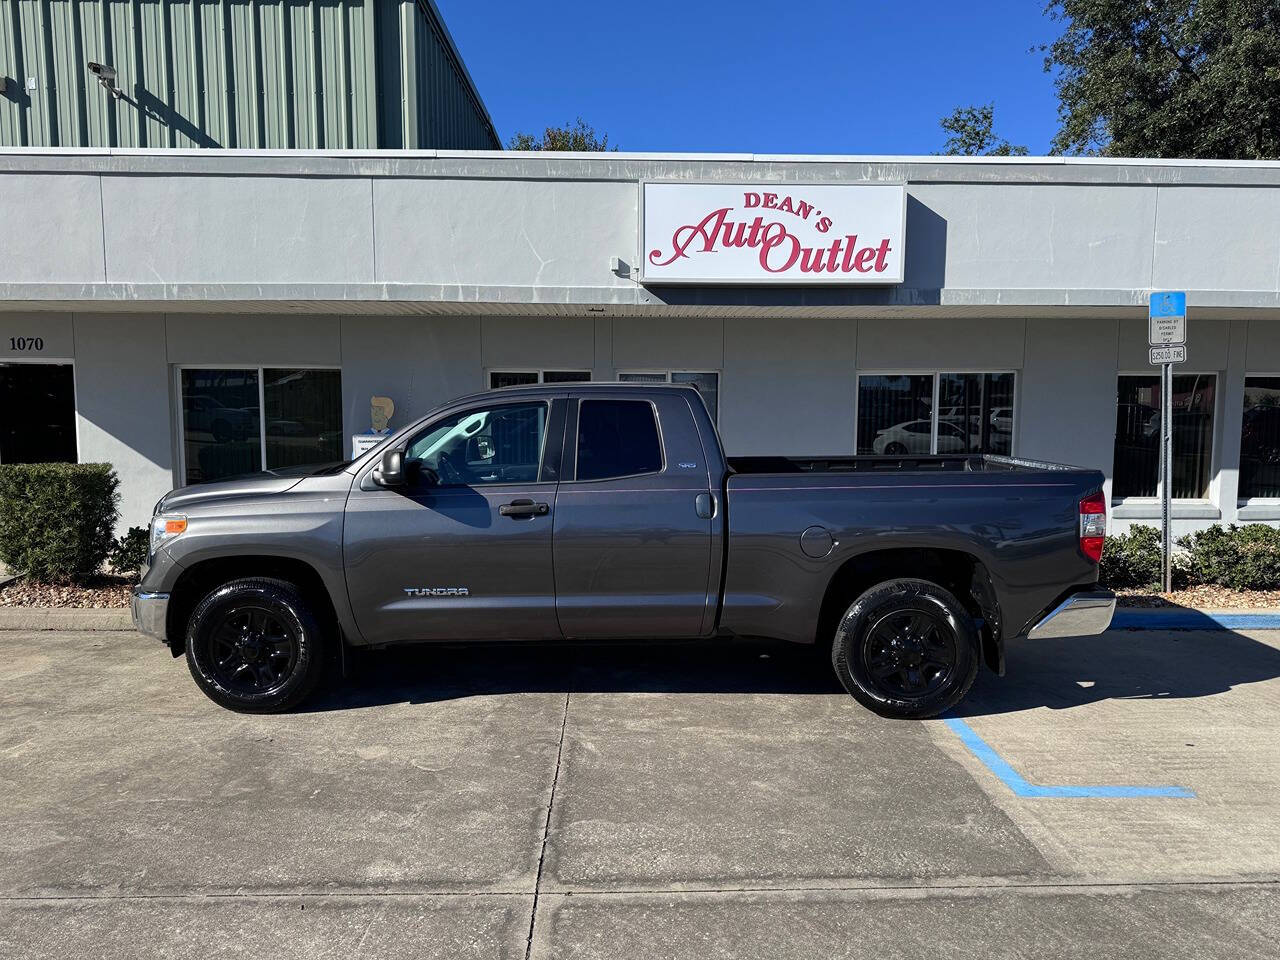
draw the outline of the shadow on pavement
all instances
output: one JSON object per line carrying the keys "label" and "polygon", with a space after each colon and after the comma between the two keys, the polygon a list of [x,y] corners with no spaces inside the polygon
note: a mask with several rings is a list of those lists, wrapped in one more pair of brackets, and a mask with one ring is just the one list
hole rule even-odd
{"label": "shadow on pavement", "polygon": [[301,709],[322,711],[404,702],[432,702],[469,696],[527,692],[710,693],[845,694],[830,668],[813,649],[781,644],[698,642],[654,642],[650,643],[552,644],[476,644],[464,646],[417,646],[358,652],[348,659],[346,680],[335,682]]}
{"label": "shadow on pavement", "polygon": [[[816,650],[788,645],[653,642],[617,644],[418,646],[351,654],[345,680],[333,683],[303,708],[314,711],[339,710],[394,703],[425,703],[478,695],[530,692],[707,693],[766,694],[844,694],[825,657]],[[1035,641],[1024,639],[1009,642],[1006,677],[998,678],[983,668],[970,695],[952,713],[962,717],[1012,712],[1041,707],[1064,709],[1109,699],[1197,698],[1223,693],[1236,686],[1280,677],[1280,650],[1233,631],[1149,631],[1112,631],[1099,636]]]}
{"label": "shadow on pavement", "polygon": [[1098,636],[1041,640],[1018,639],[1008,644],[1006,677],[1000,679],[988,673],[981,674],[969,696],[952,713],[961,717],[1013,712],[1039,707],[1063,709],[1111,699],[1177,699],[1206,697],[1226,692],[1234,687],[1280,677],[1280,650],[1233,631],[1113,630]]}

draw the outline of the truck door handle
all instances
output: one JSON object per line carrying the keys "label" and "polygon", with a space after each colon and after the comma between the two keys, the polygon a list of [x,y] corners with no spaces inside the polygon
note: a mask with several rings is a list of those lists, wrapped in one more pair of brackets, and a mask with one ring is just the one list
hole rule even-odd
{"label": "truck door handle", "polygon": [[698,517],[704,519],[710,519],[714,517],[716,504],[713,496],[709,493],[699,493],[695,499],[695,512]]}
{"label": "truck door handle", "polygon": [[520,499],[500,506],[499,511],[500,515],[515,518],[529,518],[549,514],[549,507],[547,503],[538,502],[528,499]]}

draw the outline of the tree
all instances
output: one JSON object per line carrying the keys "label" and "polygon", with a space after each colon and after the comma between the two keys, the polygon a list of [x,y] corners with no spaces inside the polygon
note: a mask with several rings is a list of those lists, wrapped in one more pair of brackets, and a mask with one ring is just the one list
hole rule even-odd
{"label": "tree", "polygon": [[1056,73],[1060,128],[1052,143],[1054,153],[1099,154],[1114,156],[1255,159],[1280,157],[1280,0],[1051,0],[1045,13],[1065,25],[1063,35],[1045,48],[1045,70]]}
{"label": "tree", "polygon": [[981,106],[957,107],[950,115],[941,119],[940,126],[950,135],[944,145],[943,154],[965,156],[1025,156],[1029,152],[1025,146],[1013,145],[1003,138],[997,138],[994,133],[994,110],[992,102]]}
{"label": "tree", "polygon": [[[594,128],[578,117],[575,123],[557,127],[547,126],[541,136],[528,133],[518,132],[508,140],[507,149],[514,150],[561,151],[596,152],[609,150],[607,135],[598,135]],[[616,144],[611,150],[619,150]]]}

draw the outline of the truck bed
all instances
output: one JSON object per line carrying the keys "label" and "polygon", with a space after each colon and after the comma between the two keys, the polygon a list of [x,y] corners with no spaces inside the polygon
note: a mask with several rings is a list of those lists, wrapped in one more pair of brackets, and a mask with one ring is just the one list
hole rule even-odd
{"label": "truck bed", "polygon": [[967,455],[865,456],[835,457],[803,457],[765,456],[728,458],[727,463],[732,473],[741,475],[870,472],[1032,472],[1044,470],[1078,470],[1070,465],[993,455]]}
{"label": "truck bed", "polygon": [[[1000,599],[1005,626],[1011,636],[1059,597],[1065,587],[1096,582],[1097,566],[1079,550],[1079,502],[1102,488],[1103,476],[1099,471],[991,455],[811,458],[751,457],[731,459],[725,485],[728,549],[721,626],[733,633],[811,641],[826,584],[831,582],[832,570],[861,555],[892,549],[900,562],[904,552],[952,551],[977,559]],[[802,532],[830,542],[830,551],[815,557],[800,549]]]}

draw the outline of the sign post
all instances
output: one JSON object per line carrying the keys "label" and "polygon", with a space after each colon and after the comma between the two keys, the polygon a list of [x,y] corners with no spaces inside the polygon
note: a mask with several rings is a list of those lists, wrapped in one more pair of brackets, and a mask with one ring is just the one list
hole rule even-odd
{"label": "sign post", "polygon": [[1149,363],[1161,366],[1160,407],[1160,473],[1162,545],[1162,590],[1167,593],[1172,589],[1171,564],[1171,513],[1173,457],[1172,374],[1173,364],[1186,362],[1186,293],[1182,291],[1151,292],[1149,304]]}

